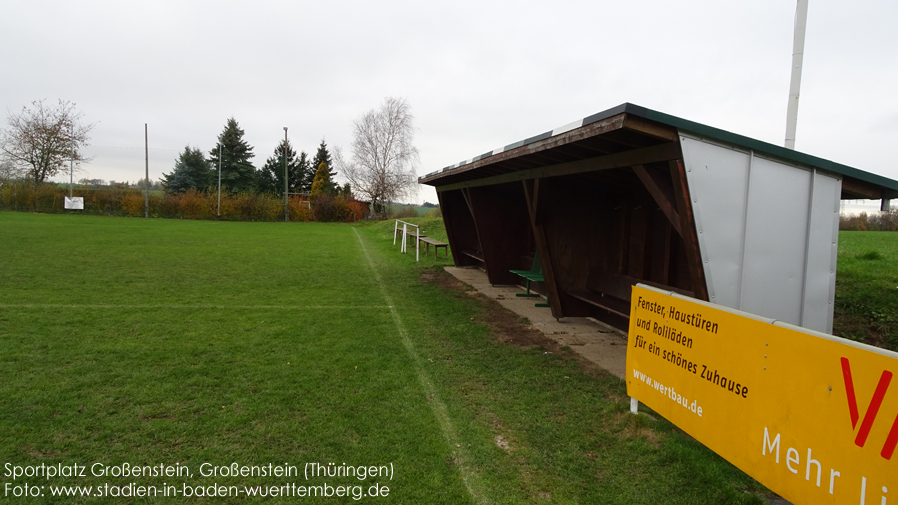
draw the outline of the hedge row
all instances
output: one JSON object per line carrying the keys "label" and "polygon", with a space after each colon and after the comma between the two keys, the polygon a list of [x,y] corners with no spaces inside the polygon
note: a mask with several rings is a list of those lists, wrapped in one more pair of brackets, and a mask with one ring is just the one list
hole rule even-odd
{"label": "hedge row", "polygon": [[840,215],[839,229],[843,231],[898,231],[898,210],[893,209],[889,211],[868,214],[864,211],[857,215]]}
{"label": "hedge row", "polygon": [[[143,191],[131,188],[111,187],[92,189],[80,188],[75,191],[75,196],[84,197],[84,210],[68,210],[64,208],[65,197],[70,193],[67,188],[45,184],[35,187],[27,183],[8,182],[0,186],[0,209],[49,213],[78,213],[102,215],[144,217],[146,197]],[[192,190],[185,193],[162,194],[151,192],[149,199],[149,213],[150,217],[255,221],[284,221],[284,200],[278,196],[253,193],[221,194],[220,218],[218,215],[218,194],[211,192],[199,192]],[[313,204],[294,196],[289,199],[289,221],[356,221],[364,217],[365,208],[361,203],[341,197],[323,196],[317,198]]]}

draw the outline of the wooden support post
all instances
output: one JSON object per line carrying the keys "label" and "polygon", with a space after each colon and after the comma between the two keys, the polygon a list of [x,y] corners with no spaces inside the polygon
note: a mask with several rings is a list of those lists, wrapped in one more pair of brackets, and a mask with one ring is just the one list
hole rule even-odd
{"label": "wooden support post", "polygon": [[476,219],[475,213],[472,205],[468,188],[465,188],[461,190],[469,210],[472,216]]}
{"label": "wooden support post", "polygon": [[663,242],[662,246],[663,252],[661,258],[662,263],[661,276],[661,282],[667,285],[671,285],[671,280],[672,246],[672,238],[673,227],[665,227],[663,234]]}
{"label": "wooden support post", "polygon": [[631,215],[630,234],[626,239],[630,241],[629,254],[628,269],[622,272],[636,278],[643,279],[646,275],[646,251],[648,230],[649,202],[647,198],[639,197],[635,200]]}
{"label": "wooden support post", "polygon": [[478,250],[482,252],[482,242],[480,238],[480,233],[478,223],[478,216],[474,209],[472,202],[469,188],[462,189],[462,194],[468,207],[470,213],[472,217],[478,242]]}
{"label": "wooden support post", "polygon": [[619,205],[621,210],[619,223],[618,257],[617,271],[623,273],[629,272],[629,256],[631,221],[631,211],[632,201],[628,198],[624,198]]}
{"label": "wooden support post", "polygon": [[544,209],[540,207],[540,179],[522,181],[531,225],[536,246],[540,259],[547,292],[547,296],[552,314],[556,319],[564,317],[563,306],[556,280],[552,258],[548,245],[543,224]]}
{"label": "wooden support post", "polygon": [[[478,216],[474,209],[472,202],[469,188],[462,189],[462,193],[471,215],[474,223],[474,228],[477,239],[477,251],[483,252],[482,242]],[[488,265],[484,265],[484,267],[488,269]]]}
{"label": "wooden support post", "polygon": [[666,180],[655,170],[649,171],[642,165],[634,165],[633,169],[635,173],[651,195],[659,207],[666,216],[678,234],[682,237],[682,231],[680,227],[680,216],[676,209],[676,202],[673,189],[672,184]]}
{"label": "wooden support post", "polygon": [[692,284],[692,290],[696,298],[708,301],[708,292],[697,234],[695,226],[695,220],[683,160],[669,161],[669,166],[679,213],[684,245]]}

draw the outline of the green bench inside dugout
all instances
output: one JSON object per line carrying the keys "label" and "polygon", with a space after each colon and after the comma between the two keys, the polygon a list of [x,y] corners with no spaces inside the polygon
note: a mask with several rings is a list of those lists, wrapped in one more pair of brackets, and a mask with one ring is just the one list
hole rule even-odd
{"label": "green bench inside dugout", "polygon": [[[538,253],[538,252],[534,254],[534,258],[532,266],[530,270],[510,270],[510,272],[519,276],[526,280],[526,293],[519,293],[515,296],[522,297],[539,297],[540,295],[535,293],[531,293],[530,288],[530,282],[545,282]],[[536,303],[535,306],[542,307],[548,307],[549,303]]]}

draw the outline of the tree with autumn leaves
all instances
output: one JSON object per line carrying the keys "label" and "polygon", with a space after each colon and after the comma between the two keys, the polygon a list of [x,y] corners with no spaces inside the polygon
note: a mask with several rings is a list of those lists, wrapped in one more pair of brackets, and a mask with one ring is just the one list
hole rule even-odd
{"label": "tree with autumn leaves", "polygon": [[81,163],[89,161],[84,155],[83,151],[88,145],[90,139],[89,134],[94,125],[84,122],[82,113],[77,110],[74,103],[60,100],[54,106],[42,100],[32,102],[31,107],[23,107],[19,113],[8,113],[8,128],[0,129],[0,156],[9,175],[28,178],[36,187],[61,172],[66,172],[70,169],[77,171]]}

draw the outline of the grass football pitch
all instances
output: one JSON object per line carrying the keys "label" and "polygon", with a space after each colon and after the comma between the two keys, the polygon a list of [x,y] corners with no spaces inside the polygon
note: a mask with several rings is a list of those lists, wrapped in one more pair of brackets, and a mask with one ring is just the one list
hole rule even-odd
{"label": "grass football pitch", "polygon": [[[213,502],[400,503],[762,503],[763,488],[663,420],[629,415],[624,382],[577,359],[569,350],[504,344],[493,338],[490,311],[500,310],[479,298],[421,278],[439,278],[449,260],[401,255],[392,244],[392,224],[246,223],[1,213],[0,220],[0,456],[3,503],[123,503]],[[429,220],[432,236],[443,234],[438,220]]]}

